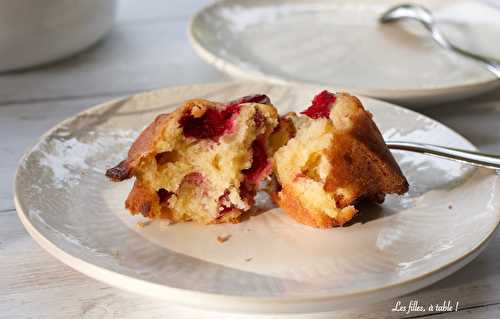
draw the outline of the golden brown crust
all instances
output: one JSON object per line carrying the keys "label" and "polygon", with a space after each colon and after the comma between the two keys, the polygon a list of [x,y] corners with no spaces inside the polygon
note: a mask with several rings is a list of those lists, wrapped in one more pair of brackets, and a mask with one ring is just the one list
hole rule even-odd
{"label": "golden brown crust", "polygon": [[149,187],[142,185],[140,181],[137,179],[134,183],[133,187],[128,196],[125,203],[125,207],[133,214],[137,214],[139,213],[146,217],[152,217],[151,214],[153,205],[158,205],[158,196],[154,193],[152,193]]}
{"label": "golden brown crust", "polygon": [[319,228],[327,228],[337,226],[341,226],[353,218],[357,211],[352,205],[363,199],[380,203],[384,201],[385,194],[390,193],[405,194],[408,190],[408,183],[394,158],[387,147],[380,132],[372,119],[372,115],[364,109],[361,103],[357,98],[346,93],[338,93],[330,115],[334,129],[331,144],[323,151],[330,165],[330,169],[322,188],[334,199],[333,208],[337,213],[336,217],[331,217],[321,210],[316,211],[308,205],[309,198],[303,198],[303,194],[294,193],[292,184],[281,185],[283,189],[272,196],[273,200],[289,215],[300,223]]}
{"label": "golden brown crust", "polygon": [[153,143],[158,132],[166,123],[171,113],[167,114],[161,114],[148,126],[143,130],[139,136],[134,142],[129,150],[127,158],[116,166],[107,170],[106,172],[106,176],[114,181],[122,181],[129,178],[133,175],[133,170],[139,161],[140,158],[151,151]]}
{"label": "golden brown crust", "polygon": [[[342,225],[352,219],[357,211],[352,205],[363,199],[379,202],[383,201],[386,193],[404,194],[408,189],[408,184],[397,163],[388,149],[379,130],[373,121],[370,113],[365,111],[361,103],[357,98],[346,93],[337,93],[337,101],[332,110],[331,118],[334,128],[332,144],[324,150],[331,168],[322,187],[333,198],[332,205],[337,210],[337,216],[330,212],[331,217],[323,211],[310,209],[301,201],[300,194],[295,194],[292,185],[282,185],[283,189],[273,195],[273,200],[292,217],[301,223],[320,228],[328,228]],[[187,112],[196,117],[202,116],[207,108],[222,105],[207,100],[198,99],[188,101],[174,112],[160,115],[143,131],[132,145],[125,160],[107,171],[106,175],[116,182],[135,176],[141,176],[139,167],[142,159],[156,154],[157,142],[164,138],[164,131],[172,122],[177,122]],[[189,216],[172,216],[173,212],[168,209],[162,209],[159,195],[147,185],[142,185],[138,177],[126,201],[126,207],[134,214],[140,213],[149,218],[161,217],[173,220],[185,220]],[[280,125],[268,139],[269,153],[273,153],[297,134],[292,120],[285,116],[281,120]],[[210,222],[212,223],[239,222],[242,210],[236,209]]]}
{"label": "golden brown crust", "polygon": [[236,101],[224,104],[201,99],[195,99],[187,101],[172,113],[159,115],[149,126],[145,128],[134,142],[129,150],[127,158],[116,166],[107,170],[106,176],[114,181],[121,181],[134,176],[137,178],[132,189],[129,194],[125,203],[126,208],[133,214],[140,214],[149,218],[166,218],[172,221],[187,221],[194,220],[201,223],[238,223],[244,210],[244,204],[252,205],[247,197],[234,205],[241,205],[220,213],[212,209],[205,218],[202,211],[199,215],[179,209],[175,205],[182,206],[184,202],[180,202],[179,192],[185,194],[182,189],[167,191],[167,188],[159,187],[151,181],[151,173],[155,174],[157,169],[161,169],[162,161],[175,162],[175,149],[171,152],[161,150],[170,149],[171,145],[176,145],[178,136],[185,133],[180,131],[184,128],[182,122],[184,118],[196,118],[201,117],[209,110],[214,108],[224,110],[232,106],[238,106],[237,112],[241,112],[238,105],[248,103],[255,104],[248,107],[255,108],[255,113],[249,113],[246,108],[243,114],[254,114],[253,120],[258,129],[267,131],[261,135],[267,145],[267,139],[277,122],[277,110],[271,105],[260,104],[254,101],[270,103],[266,96],[248,96]]}
{"label": "golden brown crust", "polygon": [[379,153],[372,152],[366,145],[349,136],[339,135],[335,137],[335,143],[327,151],[331,166],[331,170],[325,182],[324,188],[327,192],[334,193],[337,188],[349,189],[350,197],[336,197],[337,206],[341,208],[352,204],[360,199],[365,198],[377,202],[383,202],[385,193],[393,193],[402,194],[406,192],[408,188],[408,184],[404,176],[397,174],[391,164],[384,161],[379,155]]}
{"label": "golden brown crust", "polygon": [[335,218],[331,218],[322,212],[309,209],[305,207],[299,199],[299,196],[285,186],[278,195],[272,197],[275,201],[287,214],[300,223],[318,228],[329,228],[337,226],[341,226],[353,218],[357,211],[353,206],[346,207],[340,210]]}
{"label": "golden brown crust", "polygon": [[[195,116],[201,116],[207,107],[215,106],[217,103],[201,99],[194,99],[185,102],[183,106],[173,112],[159,115],[155,119],[150,125],[145,128],[131,146],[129,150],[127,158],[114,167],[106,170],[106,176],[116,182],[125,180],[135,175],[134,171],[142,158],[150,154],[155,152],[154,146],[156,141],[161,138],[163,129],[168,125],[170,121],[177,121],[186,112],[190,111]],[[158,194],[151,191],[150,187],[143,185],[139,179],[137,179],[125,202],[125,207],[133,214],[141,214],[145,217],[153,218],[155,217],[170,218],[171,212],[167,209],[161,209]],[[160,216],[153,216],[155,211],[160,212]]]}
{"label": "golden brown crust", "polygon": [[335,220],[331,219],[326,215],[322,213],[315,213],[311,211],[304,207],[298,196],[286,186],[285,186],[278,195],[273,197],[277,202],[278,205],[291,217],[300,223],[314,227],[321,228],[330,228],[336,225]]}
{"label": "golden brown crust", "polygon": [[173,112],[159,115],[150,125],[145,128],[134,142],[129,150],[127,158],[116,166],[107,170],[105,175],[113,181],[122,181],[127,179],[134,175],[134,170],[138,164],[141,158],[154,151],[154,142],[160,138],[163,130],[168,124],[171,121],[176,121],[186,112],[190,110],[195,117],[202,116],[206,108],[218,105],[217,103],[202,99],[194,99],[185,102],[183,106]]}
{"label": "golden brown crust", "polygon": [[[152,218],[159,218],[174,219],[172,215],[172,211],[167,208],[161,207],[157,194],[151,191],[149,187],[142,185],[140,181],[136,180],[134,183],[133,187],[128,196],[125,203],[125,207],[133,214],[141,214],[145,217]],[[240,220],[241,210],[237,209],[233,209],[233,211],[227,213],[212,222],[212,224],[225,223],[239,223]],[[160,212],[160,216],[153,216],[154,211]],[[159,207],[159,209],[154,210],[154,207]]]}
{"label": "golden brown crust", "polygon": [[351,126],[344,128],[337,123],[333,138],[333,142],[327,152],[331,167],[330,173],[325,183],[325,191],[334,193],[337,188],[348,188],[352,196],[348,198],[339,198],[337,202],[339,208],[346,207],[363,198],[378,202],[382,202],[386,193],[405,194],[408,190],[408,183],[391,153],[387,147],[380,132],[373,121],[370,113],[365,111],[358,98],[345,94],[341,95],[350,99],[349,110],[343,115],[341,109],[338,115],[348,117]]}

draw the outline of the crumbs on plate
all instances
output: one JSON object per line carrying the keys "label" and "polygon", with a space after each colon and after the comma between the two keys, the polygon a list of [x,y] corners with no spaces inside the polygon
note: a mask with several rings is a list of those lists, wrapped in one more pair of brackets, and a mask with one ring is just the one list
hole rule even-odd
{"label": "crumbs on plate", "polygon": [[217,240],[219,243],[223,243],[230,239],[231,235],[229,234],[230,235],[221,236],[217,236]]}
{"label": "crumbs on plate", "polygon": [[137,225],[139,228],[143,228],[151,224],[151,221],[147,220],[145,221],[139,221],[138,220]]}

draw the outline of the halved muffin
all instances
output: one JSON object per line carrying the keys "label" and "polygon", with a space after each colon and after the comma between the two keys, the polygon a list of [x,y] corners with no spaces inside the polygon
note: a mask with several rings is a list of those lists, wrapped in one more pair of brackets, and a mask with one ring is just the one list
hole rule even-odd
{"label": "halved muffin", "polygon": [[134,214],[140,213],[148,218],[166,218],[174,222],[193,221],[204,224],[230,222],[238,222],[241,215],[252,206],[257,186],[272,170],[271,158],[268,147],[268,138],[278,123],[278,113],[266,95],[253,95],[225,104],[198,99],[188,101],[174,112],[158,116],[153,123],[144,130],[130,148],[128,158],[105,173],[112,181],[122,181],[135,175],[136,179],[125,205]]}
{"label": "halved muffin", "polygon": [[276,144],[286,144],[277,150],[274,156],[276,177],[281,187],[274,197],[279,206],[298,222],[315,227],[324,228],[342,225],[353,218],[357,211],[354,204],[363,199],[382,203],[386,193],[404,194],[408,189],[408,184],[399,167],[386,145],[380,132],[373,121],[370,113],[365,110],[357,98],[346,93],[333,94],[324,90],[313,99],[312,105],[300,115],[289,113],[282,118],[279,127],[270,139]]}

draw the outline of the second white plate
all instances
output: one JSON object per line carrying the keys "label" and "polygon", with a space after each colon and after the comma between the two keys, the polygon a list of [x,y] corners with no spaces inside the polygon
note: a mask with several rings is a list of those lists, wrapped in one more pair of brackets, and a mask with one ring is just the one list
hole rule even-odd
{"label": "second white plate", "polygon": [[[462,98],[484,92],[497,86],[500,82],[480,64],[445,50],[434,43],[426,30],[416,22],[380,25],[377,19],[383,12],[400,0],[361,1],[335,0],[260,0],[256,1],[234,0],[222,0],[210,5],[194,16],[190,28],[191,43],[202,58],[224,71],[238,77],[277,83],[291,83],[302,82],[326,85],[369,96],[415,105],[434,103]],[[500,52],[500,41],[491,41],[500,37],[500,11],[484,3],[468,0],[422,0],[413,2],[421,3],[434,11],[441,27],[454,43],[476,52],[494,56]]]}

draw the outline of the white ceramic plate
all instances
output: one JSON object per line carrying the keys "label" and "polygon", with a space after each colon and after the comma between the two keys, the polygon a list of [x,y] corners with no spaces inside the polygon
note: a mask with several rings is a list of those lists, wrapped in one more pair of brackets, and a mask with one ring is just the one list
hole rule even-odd
{"label": "white ceramic plate", "polygon": [[[397,0],[361,1],[333,0],[222,0],[209,5],[192,18],[189,34],[192,44],[201,57],[218,68],[237,77],[276,83],[293,83],[297,82],[314,83],[345,89],[360,94],[416,105],[435,103],[479,94],[497,86],[500,82],[480,64],[447,51],[436,45],[422,26],[414,22],[380,25],[377,20],[382,12],[401,1]],[[499,57],[500,41],[492,41],[500,36],[500,10],[478,1],[466,0],[423,0],[414,2],[423,4],[434,12],[443,30],[453,42],[473,51]]]}
{"label": "white ceramic plate", "polygon": [[[15,181],[15,201],[20,218],[29,232],[40,245],[61,261],[90,276],[114,286],[181,304],[219,310],[249,312],[305,312],[324,311],[394,297],[426,286],[452,273],[473,259],[486,244],[496,228],[500,218],[499,183],[497,176],[488,170],[473,169],[457,163],[410,153],[396,153],[397,159],[412,186],[409,193],[403,197],[389,196],[383,206],[367,205],[362,207],[361,218],[348,227],[320,230],[298,224],[276,208],[262,195],[258,202],[264,212],[239,224],[202,226],[190,223],[170,225],[157,221],[141,229],[135,224],[142,218],[129,215],[122,205],[132,183],[111,183],[104,176],[104,170],[124,158],[128,147],[138,132],[158,114],[170,111],[188,98],[200,97],[223,101],[254,93],[267,93],[282,112],[302,110],[321,88],[304,86],[291,87],[251,84],[217,84],[211,85],[170,88],[134,96],[95,107],[63,122],[42,137],[40,141],[21,161]],[[375,99],[361,98],[365,105],[372,112],[386,139],[428,142],[474,150],[470,143],[447,127],[417,113]],[[223,245],[215,239],[219,236],[232,235]]]}

